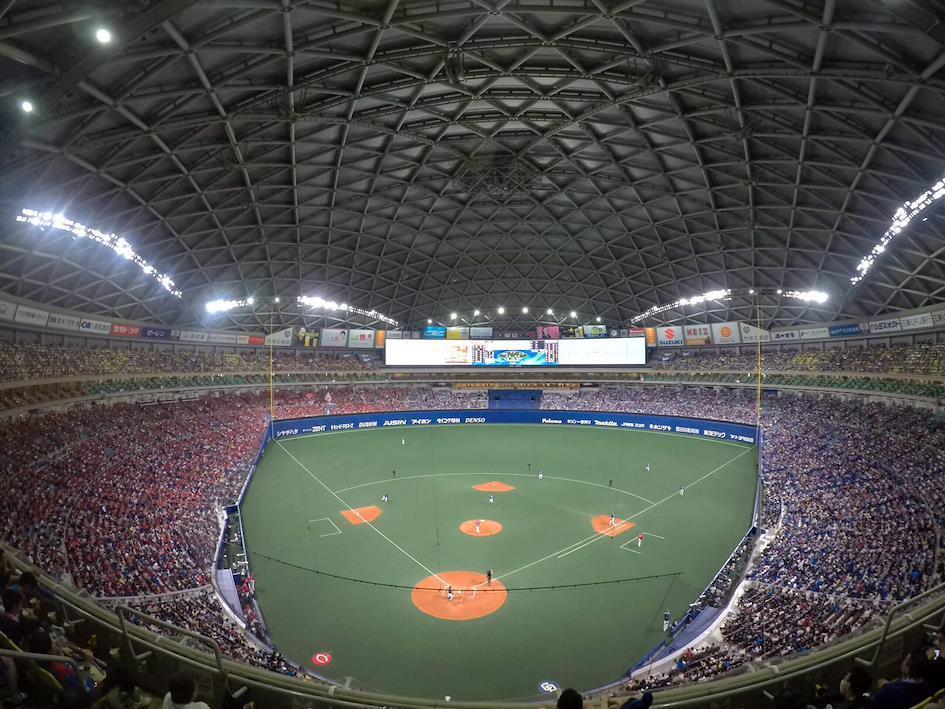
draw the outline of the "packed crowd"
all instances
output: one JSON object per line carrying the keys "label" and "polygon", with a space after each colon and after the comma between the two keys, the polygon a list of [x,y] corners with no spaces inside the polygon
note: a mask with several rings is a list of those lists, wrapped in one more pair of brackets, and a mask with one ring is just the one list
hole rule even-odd
{"label": "packed crowd", "polygon": [[[142,613],[183,629],[209,637],[218,644],[222,653],[230,658],[282,674],[295,675],[298,671],[278,653],[251,641],[243,630],[223,609],[216,595],[209,589],[192,594],[142,600],[134,603],[134,608]],[[167,635],[187,644],[206,651],[207,646],[183,635],[175,635],[172,631],[137,616],[132,616],[134,622],[157,633]]]}
{"label": "packed crowd", "polygon": [[[920,410],[813,397],[765,396],[763,401],[764,527],[781,523],[773,539],[755,559],[747,577],[758,585],[738,600],[725,643],[714,649],[708,665],[718,666],[717,657],[732,665],[757,657],[777,656],[799,652],[839,637],[869,621],[875,612],[928,588],[936,581],[936,536],[945,526],[945,431]],[[675,390],[672,398],[659,389],[616,387],[544,394],[542,408],[611,411],[657,411],[661,414],[754,423],[757,413],[754,391]],[[781,630],[769,631],[758,646],[751,619],[785,619]],[[694,674],[675,670],[659,681],[692,681]]]}
{"label": "packed crowd", "polygon": [[[151,349],[126,346],[119,348],[49,345],[22,343],[13,344],[0,339],[0,381],[25,381],[84,375],[98,376],[172,372],[223,373],[268,371],[270,363],[268,350],[239,350],[233,353],[216,353],[186,349],[174,349],[168,346]],[[364,369],[372,366],[361,357],[349,352],[321,352],[293,348],[289,349],[274,349],[272,365],[276,371],[343,371]]]}
{"label": "packed crowd", "polygon": [[[57,575],[68,574],[77,586],[97,595],[116,596],[163,593],[203,585],[219,530],[218,509],[235,498],[259,446],[269,413],[269,394],[241,394],[149,407],[121,404],[22,417],[0,428],[0,537],[31,555],[38,565]],[[379,387],[330,387],[319,390],[280,392],[275,409],[278,418],[384,410],[485,408],[485,394],[444,389]]]}
{"label": "packed crowd", "polygon": [[[725,626],[723,645],[698,652],[664,681],[703,679],[751,659],[802,652],[860,627],[887,604],[921,592],[935,581],[935,536],[945,525],[945,430],[934,427],[922,411],[831,399],[766,396],[763,403],[765,523],[780,526],[748,571],[752,585]],[[0,429],[0,537],[29,553],[37,564],[98,596],[123,596],[161,593],[204,586],[219,528],[218,508],[235,498],[258,447],[268,414],[269,396],[242,393],[152,407],[117,405],[26,417]],[[754,423],[757,411],[753,392],[677,389],[668,398],[664,389],[611,387],[544,394],[541,408],[610,411],[637,411]],[[434,408],[485,408],[485,393],[440,388],[351,386],[279,393],[275,414],[281,418],[333,413]],[[238,658],[279,669],[281,660],[256,650],[208,595],[146,605],[144,611],[214,638]],[[727,590],[741,571],[735,567],[720,582]],[[726,595],[721,586],[714,601],[721,603]]]}
{"label": "packed crowd", "polygon": [[[945,344],[923,343],[914,345],[905,345],[835,348],[818,351],[807,351],[777,350],[767,347],[762,350],[762,368],[768,371],[867,372],[874,372],[945,376]],[[696,371],[730,371],[734,370],[751,371],[758,368],[758,354],[752,351],[739,354],[733,350],[726,349],[719,352],[705,352],[696,350],[672,351],[663,350],[649,362],[655,368]]]}

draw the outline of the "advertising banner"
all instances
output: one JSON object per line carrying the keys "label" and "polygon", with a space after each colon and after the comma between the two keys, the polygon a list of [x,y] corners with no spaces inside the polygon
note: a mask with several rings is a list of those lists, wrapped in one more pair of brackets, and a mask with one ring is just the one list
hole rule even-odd
{"label": "advertising banner", "polygon": [[16,309],[16,304],[6,301],[0,300],[0,319],[5,320],[13,320]]}
{"label": "advertising banner", "polygon": [[583,326],[583,331],[584,337],[590,338],[603,337],[607,336],[607,325],[596,325],[587,325]]}
{"label": "advertising banner", "polygon": [[203,343],[207,342],[209,333],[200,331],[181,331],[179,334],[179,340],[184,342]]}
{"label": "advertising banner", "polygon": [[293,331],[293,327],[288,327],[266,336],[265,341],[265,345],[280,346],[292,346]]}
{"label": "advertising banner", "polygon": [[452,326],[447,328],[446,339],[459,340],[466,340],[470,339],[470,328],[461,326]]}
{"label": "advertising banner", "polygon": [[645,337],[647,346],[652,347],[657,347],[658,341],[657,328],[653,327],[645,327]]}
{"label": "advertising banner", "polygon": [[141,327],[136,325],[120,323],[115,323],[111,325],[110,336],[129,337],[139,337],[141,334]]}
{"label": "advertising banner", "polygon": [[583,329],[579,326],[560,326],[560,334],[561,338],[579,338],[583,337]]}
{"label": "advertising banner", "polygon": [[221,333],[209,333],[207,342],[214,344],[232,345],[237,344],[237,334]]}
{"label": "advertising banner", "polygon": [[872,321],[868,323],[870,333],[877,334],[892,332],[897,332],[902,330],[902,324],[899,317],[895,317]]}
{"label": "advertising banner", "polygon": [[336,329],[322,328],[319,340],[319,347],[347,347],[347,329]]}
{"label": "advertising banner", "polygon": [[16,311],[14,318],[15,322],[38,326],[45,326],[49,315],[48,311],[38,309],[23,305],[18,305]]}
{"label": "advertising banner", "polygon": [[319,330],[309,330],[304,327],[299,327],[294,330],[293,339],[293,344],[297,347],[310,348],[314,348],[318,346],[319,336]]}
{"label": "advertising banner", "polygon": [[375,333],[375,340],[374,345],[375,349],[384,349],[386,344],[387,331],[381,330],[377,330]]}
{"label": "advertising banner", "polygon": [[945,309],[941,310],[937,310],[930,313],[932,319],[933,325],[937,326],[941,326],[945,325]]}
{"label": "advertising banner", "polygon": [[690,346],[704,346],[712,344],[711,333],[711,327],[708,325],[689,325],[684,328],[685,345]]}
{"label": "advertising banner", "polygon": [[440,326],[431,326],[424,327],[423,334],[423,339],[446,339],[446,327]]}
{"label": "advertising banner", "polygon": [[919,329],[922,328],[931,327],[935,324],[932,313],[921,313],[923,314],[904,316],[900,317],[901,326],[903,330]]}
{"label": "advertising banner", "polygon": [[259,346],[265,344],[265,337],[261,335],[237,335],[237,344],[246,345]]}
{"label": "advertising banner", "polygon": [[626,332],[626,335],[622,334],[619,336],[634,337],[645,337],[646,333],[645,328],[632,327],[624,331],[623,329],[619,330],[620,334]]}
{"label": "advertising banner", "polygon": [[404,337],[404,332],[399,330],[387,330],[386,333],[386,339],[409,339]]}
{"label": "advertising banner", "polygon": [[271,440],[320,433],[352,431],[370,429],[440,425],[499,424],[534,424],[554,426],[582,426],[676,434],[752,445],[756,444],[757,432],[753,426],[716,421],[653,415],[575,411],[549,411],[494,409],[472,411],[464,410],[445,410],[341,415],[281,420],[273,422]]}
{"label": "advertising banner", "polygon": [[470,327],[470,339],[489,339],[493,337],[493,328],[489,326]]}
{"label": "advertising banner", "polygon": [[79,327],[82,318],[74,316],[65,315],[57,313],[50,313],[47,322],[47,327],[64,330],[76,331]]}
{"label": "advertising banner", "polygon": [[111,323],[106,321],[83,319],[80,323],[79,328],[80,332],[92,334],[107,335],[111,332]]}
{"label": "advertising banner", "polygon": [[154,339],[171,339],[172,335],[172,331],[170,328],[150,327],[143,327],[140,333],[142,337]]}
{"label": "advertising banner", "polygon": [[828,328],[830,337],[844,337],[868,334],[869,330],[868,325],[864,323],[857,323],[852,325],[832,326]]}
{"label": "advertising banner", "polygon": [[712,340],[715,344],[736,344],[740,343],[739,322],[725,322],[723,323],[715,323],[711,324]]}
{"label": "advertising banner", "polygon": [[770,342],[771,336],[768,331],[758,328],[748,323],[742,322],[739,327],[742,342],[747,343]]}
{"label": "advertising banner", "polygon": [[824,339],[829,338],[829,328],[825,327],[812,327],[810,328],[802,328],[798,330],[799,335],[799,339],[803,340],[820,339]]}
{"label": "advertising banner", "polygon": [[363,329],[350,329],[348,337],[348,346],[352,348],[366,349],[370,349],[374,348],[375,338],[375,331]]}
{"label": "advertising banner", "polygon": [[798,340],[800,339],[798,330],[783,330],[779,331],[771,331],[771,337],[772,341],[787,341]]}
{"label": "advertising banner", "polygon": [[684,335],[683,328],[678,326],[670,326],[668,327],[657,327],[657,342],[659,346],[682,346],[684,343]]}
{"label": "advertising banner", "polygon": [[550,326],[538,326],[536,332],[538,339],[549,340],[555,340],[560,339],[561,335],[560,327],[556,325]]}

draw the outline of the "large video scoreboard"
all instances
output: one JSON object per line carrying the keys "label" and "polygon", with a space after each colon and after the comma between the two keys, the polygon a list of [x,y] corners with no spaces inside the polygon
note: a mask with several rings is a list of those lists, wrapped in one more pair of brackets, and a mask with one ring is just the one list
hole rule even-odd
{"label": "large video scoreboard", "polygon": [[644,365],[646,360],[645,337],[628,338],[569,339],[551,340],[386,340],[385,363],[390,366],[445,366],[508,367],[598,365]]}

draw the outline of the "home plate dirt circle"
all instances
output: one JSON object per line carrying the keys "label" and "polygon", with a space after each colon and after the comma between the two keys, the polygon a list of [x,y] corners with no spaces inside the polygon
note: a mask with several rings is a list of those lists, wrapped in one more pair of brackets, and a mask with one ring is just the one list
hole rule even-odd
{"label": "home plate dirt circle", "polygon": [[[503,525],[495,520],[470,520],[463,522],[459,528],[462,533],[475,537],[483,537],[497,535],[503,530]],[[477,532],[476,525],[477,521],[479,522],[479,528]]]}
{"label": "home plate dirt circle", "polygon": [[[430,576],[417,583],[411,592],[412,602],[421,612],[439,619],[451,621],[466,621],[481,618],[497,612],[506,602],[509,593],[501,582],[495,579],[488,586],[486,575],[482,573],[466,571],[452,571]],[[448,596],[448,587],[452,587],[453,597],[451,601]]]}

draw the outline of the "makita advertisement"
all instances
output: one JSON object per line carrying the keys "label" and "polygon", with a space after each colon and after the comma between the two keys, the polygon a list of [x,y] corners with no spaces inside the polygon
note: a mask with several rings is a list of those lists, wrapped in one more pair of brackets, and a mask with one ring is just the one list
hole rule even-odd
{"label": "makita advertisement", "polygon": [[273,422],[271,432],[272,439],[324,433],[382,428],[390,428],[443,425],[530,424],[557,426],[583,426],[645,431],[696,436],[740,443],[756,444],[756,428],[747,425],[685,418],[622,413],[580,411],[488,410],[452,410],[357,414],[281,420]]}

